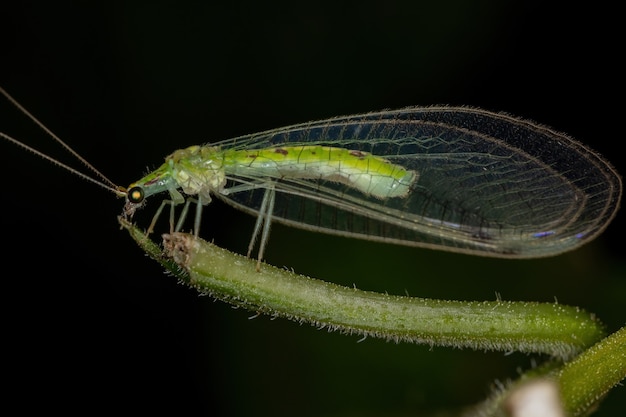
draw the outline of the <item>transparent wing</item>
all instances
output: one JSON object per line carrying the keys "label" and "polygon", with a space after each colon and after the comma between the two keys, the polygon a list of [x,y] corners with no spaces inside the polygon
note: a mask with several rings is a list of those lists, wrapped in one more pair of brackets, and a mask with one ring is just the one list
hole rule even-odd
{"label": "transparent wing", "polygon": [[470,108],[428,107],[379,112],[308,123],[255,134],[217,143],[223,149],[261,149],[273,147],[317,144],[368,152],[417,173],[418,177],[406,196],[382,199],[367,195],[349,185],[320,179],[302,179],[277,175],[261,178],[255,173],[239,169],[235,172],[228,172],[229,187],[244,183],[257,184],[258,188],[217,197],[244,211],[257,215],[265,187],[275,187],[276,199],[272,220],[308,230],[378,241],[500,257],[537,257],[553,255],[572,249],[600,233],[615,215],[621,195],[621,180],[613,168],[595,153],[567,136],[540,125],[513,117]]}

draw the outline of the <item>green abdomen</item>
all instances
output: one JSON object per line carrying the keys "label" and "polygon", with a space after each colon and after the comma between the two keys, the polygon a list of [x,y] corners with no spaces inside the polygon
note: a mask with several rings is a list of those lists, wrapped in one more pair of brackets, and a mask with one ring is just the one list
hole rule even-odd
{"label": "green abdomen", "polygon": [[227,174],[235,174],[263,178],[291,178],[332,181],[348,185],[364,193],[378,198],[401,197],[406,196],[418,176],[416,172],[408,170],[401,166],[393,164],[385,159],[365,152],[336,147],[316,146],[285,146],[253,150],[223,150],[224,169]]}

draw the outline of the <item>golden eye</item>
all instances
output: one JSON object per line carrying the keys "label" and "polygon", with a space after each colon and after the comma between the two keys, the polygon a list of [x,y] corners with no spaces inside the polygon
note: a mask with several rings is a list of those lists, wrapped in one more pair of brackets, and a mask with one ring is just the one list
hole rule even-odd
{"label": "golden eye", "polygon": [[142,188],[137,186],[135,186],[128,190],[127,195],[128,201],[136,204],[141,203],[144,199],[144,192]]}

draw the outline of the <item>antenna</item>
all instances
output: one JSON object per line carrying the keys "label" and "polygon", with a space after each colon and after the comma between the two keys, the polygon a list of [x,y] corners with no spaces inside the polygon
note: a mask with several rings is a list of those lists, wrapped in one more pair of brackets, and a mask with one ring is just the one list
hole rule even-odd
{"label": "antenna", "polygon": [[31,152],[68,171],[82,178],[98,185],[110,191],[119,196],[125,196],[124,188],[117,185],[110,180],[79,154],[49,129],[27,110],[4,89],[0,86],[0,93],[20,111],[33,121],[37,125],[48,135],[63,147],[67,151],[76,158],[101,179],[99,180],[91,177],[79,171],[20,141],[0,131],[0,137],[1,137],[18,146]]}

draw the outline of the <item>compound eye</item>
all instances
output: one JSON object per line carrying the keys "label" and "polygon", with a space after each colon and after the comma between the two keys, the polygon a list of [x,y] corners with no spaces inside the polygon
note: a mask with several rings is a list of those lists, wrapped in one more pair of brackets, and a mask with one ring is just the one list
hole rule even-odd
{"label": "compound eye", "polygon": [[128,190],[127,195],[127,197],[128,201],[132,203],[137,204],[141,203],[144,199],[144,192],[142,188],[137,186],[135,186]]}

